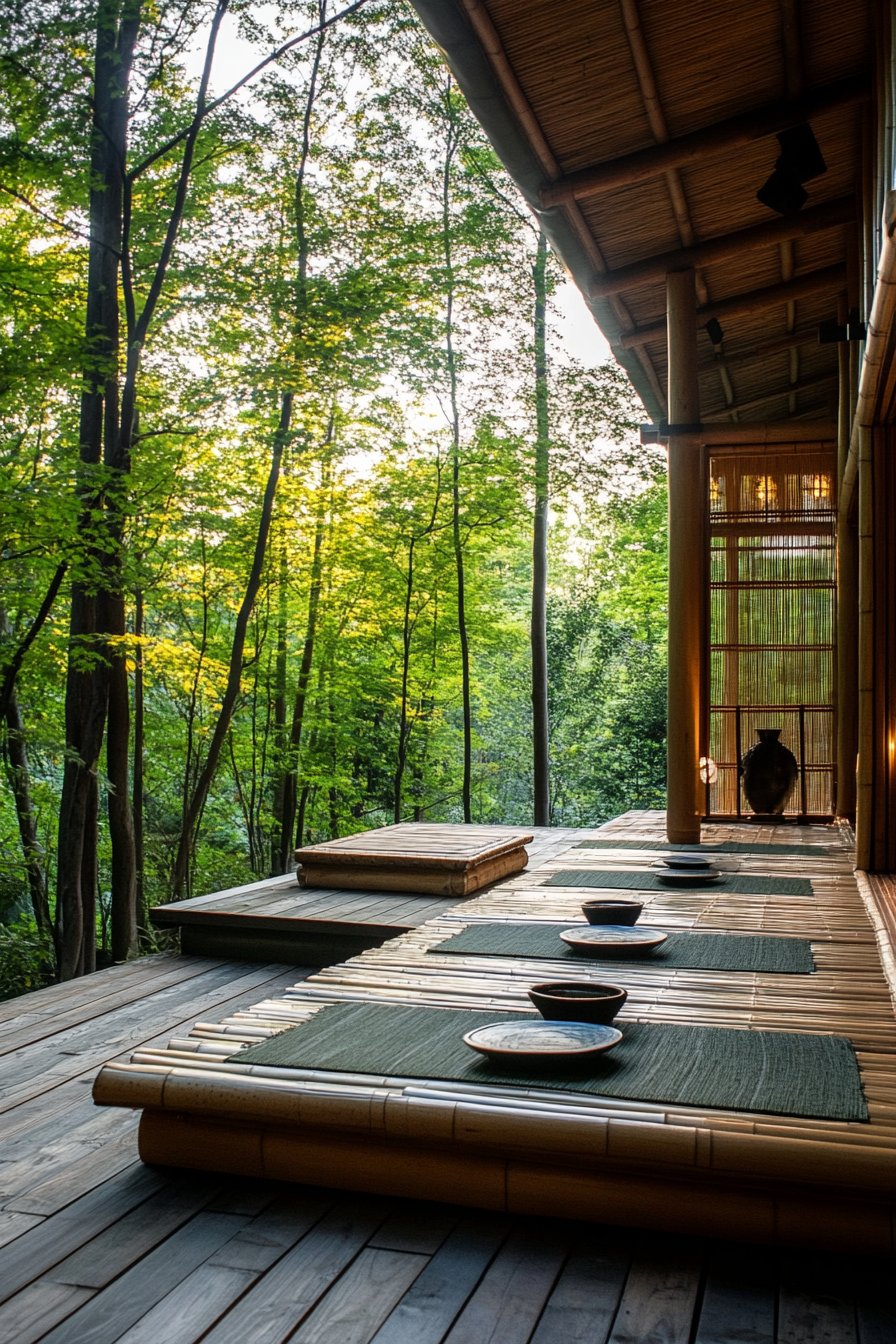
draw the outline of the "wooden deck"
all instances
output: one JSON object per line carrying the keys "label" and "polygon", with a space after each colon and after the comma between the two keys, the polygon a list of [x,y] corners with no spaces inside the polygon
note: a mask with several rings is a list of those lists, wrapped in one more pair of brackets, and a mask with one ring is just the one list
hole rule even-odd
{"label": "wooden deck", "polygon": [[[151,920],[158,928],[180,928],[181,950],[195,955],[237,958],[242,960],[291,962],[297,965],[322,966],[348,958],[413,929],[454,907],[457,896],[436,897],[378,890],[344,890],[301,887],[294,873],[152,909]],[[531,869],[568,848],[584,832],[569,828],[535,828],[529,828],[536,839],[526,846]]]}
{"label": "wooden deck", "polygon": [[[620,847],[582,850],[566,836],[529,869],[388,943],[312,976],[285,993],[171,1040],[167,1048],[135,1051],[130,1063],[103,1070],[95,1095],[106,1104],[144,1107],[140,1149],[147,1160],[422,1198],[463,1202],[504,1211],[578,1217],[765,1242],[893,1255],[896,1212],[896,1022],[882,954],[891,952],[867,882],[860,889],[851,867],[850,837],[831,828],[708,825],[704,838],[770,846],[770,853],[724,855],[724,866],[742,874],[809,878],[803,895],[745,895],[719,890],[646,892],[645,922],[674,929],[768,932],[809,940],[817,970],[811,975],[681,970],[635,960],[616,973],[630,993],[619,1021],[683,1023],[842,1035],[853,1042],[870,1115],[867,1124],[598,1097],[576,1098],[543,1086],[520,1089],[426,1079],[273,1068],[228,1058],[238,1043],[248,1044],[306,1020],[324,1004],[345,1000],[529,1011],[528,984],[568,973],[568,962],[450,955],[432,949],[474,919],[581,919],[582,888],[543,885],[547,875],[569,867],[647,870],[662,832],[662,814],[628,814],[600,831]],[[786,852],[796,842],[809,852]]]}
{"label": "wooden deck", "polygon": [[[101,1063],[167,1047],[172,1037],[215,1052],[228,1019],[246,1034],[250,1004],[294,1001],[288,991],[333,995],[336,969],[310,979],[293,965],[259,964],[162,954],[0,1005],[0,1342],[69,1344],[225,1344],[271,1344],[288,1340],[310,1344],[587,1344],[894,1344],[896,1332],[892,1261],[866,1256],[770,1250],[733,1242],[399,1199],[378,1195],[142,1165],[137,1159],[137,1113],[93,1106],[89,1090]],[[355,992],[388,996],[396,988],[389,955],[395,944],[354,961]],[[867,927],[856,934],[822,900],[810,933],[814,948],[837,938],[854,952],[868,947]],[[672,1012],[711,1000],[706,986],[683,978],[654,999]],[[427,1001],[435,989],[414,967],[404,988]],[[869,982],[853,1006],[861,1018],[878,993]],[[507,1005],[507,977],[499,975],[487,988]],[[572,893],[550,887],[539,901],[569,901]],[[542,855],[546,866],[571,866],[568,852],[560,865],[548,845]],[[635,1016],[647,1009],[648,993],[635,990]],[[607,861],[600,851],[578,851],[591,865]],[[752,1010],[771,1011],[754,985]],[[512,901],[503,887],[482,902]],[[777,928],[775,911],[767,907],[762,917]],[[613,866],[638,856],[613,853]],[[719,906],[702,923],[722,918]],[[804,859],[789,870],[807,872]]]}
{"label": "wooden deck", "polygon": [[892,1263],[867,1258],[779,1253],[679,1236],[499,1214],[226,1176],[146,1167],[136,1157],[136,1113],[94,1108],[88,1092],[99,1062],[189,1031],[197,1019],[221,1017],[296,982],[297,969],[161,955],[0,1005],[0,1190],[0,1340],[14,1344],[45,1340],[58,1344],[226,1344],[313,1344],[691,1344],[893,1344],[896,1334]]}

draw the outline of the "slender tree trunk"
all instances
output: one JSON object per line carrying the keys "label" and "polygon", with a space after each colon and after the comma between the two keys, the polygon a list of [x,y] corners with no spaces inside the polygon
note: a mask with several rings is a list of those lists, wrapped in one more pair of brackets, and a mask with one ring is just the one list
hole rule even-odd
{"label": "slender tree trunk", "polygon": [[[299,681],[288,744],[282,755],[279,816],[279,833],[275,849],[274,872],[285,873],[289,870],[293,843],[293,831],[296,821],[296,802],[298,758],[308,679],[313,656],[314,632],[320,586],[319,569],[315,580],[315,566],[319,566],[322,522],[319,512],[316,533],[308,616]],[[307,277],[309,257],[309,242],[306,228],[304,182],[310,153],[313,110],[318,94],[318,80],[327,31],[322,29],[317,38],[302,122],[302,147],[296,172],[294,198],[297,255],[294,336],[297,346],[301,342],[307,303]],[[286,667],[284,643],[283,680],[283,735],[284,741],[286,720],[285,697]],[[325,22],[328,0],[318,0],[318,19],[321,24]],[[331,442],[334,422],[331,417],[325,442]]]}
{"label": "slender tree trunk", "polygon": [[279,850],[280,872],[288,871],[294,847],[301,847],[301,839],[296,827],[297,785],[301,746],[309,683],[312,669],[322,582],[323,543],[326,523],[326,497],[325,490],[329,477],[325,472],[317,511],[311,569],[305,635],[293,711],[287,754],[287,768],[284,783],[284,798]]}
{"label": "slender tree trunk", "polygon": [[[119,325],[118,292],[119,260],[122,248],[124,171],[126,152],[129,78],[139,23],[140,0],[100,0],[97,19],[91,161],[93,183],[89,206],[90,231],[84,361],[79,436],[81,465],[79,534],[89,546],[100,504],[92,477],[119,426],[118,377]],[[106,623],[103,596],[95,597],[77,577],[72,586],[69,662],[65,703],[66,753],[59,821],[57,915],[61,934],[59,974],[63,980],[92,969],[95,963],[95,909],[97,773],[109,698],[109,673],[100,636]]]}
{"label": "slender tree trunk", "polygon": [[396,824],[401,822],[403,779],[406,763],[408,740],[408,714],[407,705],[410,656],[412,629],[411,618],[414,572],[414,554],[417,537],[412,536],[409,543],[402,640],[402,671],[398,752],[394,785],[394,820]]}
{"label": "slender tree trunk", "polygon": [[175,901],[180,898],[188,881],[196,829],[218,766],[221,750],[229,731],[240,690],[246,634],[261,580],[270,530],[272,513],[284,447],[289,434],[292,411],[292,394],[283,394],[280,422],[273,438],[271,462],[264,494],[253,560],[244,597],[237,617],[230,658],[227,682],[221,708],[209,746],[205,763],[186,808],[174,867],[173,894]]}
{"label": "slender tree trunk", "polygon": [[284,825],[285,792],[289,776],[288,739],[286,728],[286,689],[288,633],[288,559],[285,537],[281,538],[278,572],[278,608],[274,684],[274,737],[276,772],[272,805],[273,822],[270,859],[272,874],[279,874],[286,871],[282,840]]}
{"label": "slender tree trunk", "polygon": [[415,553],[416,544],[432,534],[436,529],[438,511],[441,500],[441,460],[436,461],[436,488],[430,517],[426,526],[418,533],[411,535],[408,547],[408,563],[405,584],[405,596],[402,641],[402,672],[398,752],[394,788],[394,819],[397,824],[401,819],[403,780],[406,767],[411,728],[408,712],[408,691],[411,647],[417,617],[411,620],[411,610],[413,597]]}
{"label": "slender tree trunk", "polygon": [[145,703],[143,638],[145,625],[144,593],[142,589],[138,589],[135,594],[134,625],[135,645],[134,700],[134,714],[132,806],[133,820],[137,915],[139,927],[144,932],[148,930],[144,867],[145,859]]}
{"label": "slender tree trunk", "polygon": [[533,271],[535,293],[534,316],[536,432],[535,455],[535,498],[533,528],[533,578],[531,628],[533,740],[534,824],[542,826],[550,826],[550,761],[547,646],[547,556],[549,435],[546,336],[546,275],[547,243],[543,233],[539,233],[537,253]]}
{"label": "slender tree trunk", "polygon": [[30,775],[25,738],[25,729],[14,687],[9,694],[5,710],[7,774],[16,809],[19,833],[32,908],[37,925],[41,932],[52,937],[54,932],[50,911],[47,886],[46,857],[38,836],[37,816],[31,798]]}
{"label": "slender tree trunk", "polygon": [[281,871],[285,872],[289,867],[295,836],[297,779],[309,683],[313,662],[322,580],[322,557],[323,519],[319,514],[315,537],[306,623],[306,630],[294,704],[289,743],[289,773],[286,781],[281,844]]}
{"label": "slender tree trunk", "polygon": [[302,848],[304,841],[306,815],[309,803],[309,796],[313,807],[313,794],[310,784],[303,784],[299,802],[297,823],[296,830],[296,844],[297,848]]}
{"label": "slender tree trunk", "polygon": [[[109,656],[109,691],[106,751],[108,782],[107,803],[111,848],[111,953],[113,962],[122,962],[136,953],[138,945],[137,920],[137,862],[135,836],[130,800],[130,702],[126,655],[120,644],[111,645]],[[106,599],[109,631],[123,640],[126,632],[126,611],[123,594]]]}
{"label": "slender tree trunk", "polygon": [[454,348],[453,312],[455,287],[450,209],[451,189],[451,168],[458,145],[458,133],[451,101],[452,84],[449,76],[446,94],[446,103],[449,119],[442,183],[442,228],[446,286],[445,333],[451,416],[452,448],[452,531],[456,573],[458,625],[462,668],[463,764],[462,803],[465,823],[471,823],[472,727],[469,642],[466,614],[464,556],[461,534],[460,500],[460,425],[456,352]]}

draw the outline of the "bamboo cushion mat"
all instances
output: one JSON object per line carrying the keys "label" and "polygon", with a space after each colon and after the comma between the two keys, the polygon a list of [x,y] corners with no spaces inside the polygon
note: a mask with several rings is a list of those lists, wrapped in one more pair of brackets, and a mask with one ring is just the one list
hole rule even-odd
{"label": "bamboo cushion mat", "polygon": [[826,846],[730,842],[683,844],[649,840],[605,839],[589,839],[576,844],[576,849],[605,849],[705,853],[710,854],[714,853],[761,856],[802,857],[825,857],[834,852]]}
{"label": "bamboo cushion mat", "polygon": [[709,893],[720,892],[743,895],[784,896],[812,896],[812,884],[807,878],[771,877],[725,874],[717,881],[708,885],[696,884],[693,888],[683,884],[668,884],[655,875],[642,872],[577,869],[564,869],[552,874],[542,885],[547,886],[581,887],[646,891],[704,891]]}
{"label": "bamboo cushion mat", "polygon": [[462,1041],[463,1034],[485,1023],[520,1020],[520,1014],[346,1003],[326,1006],[309,1020],[237,1055],[240,1063],[402,1077],[412,1077],[532,1087],[533,1081],[562,1090],[639,1100],[824,1119],[867,1121],[868,1115],[853,1047],[846,1039],[836,1036],[658,1024],[624,1023],[624,1039],[612,1052],[575,1067],[496,1067]]}
{"label": "bamboo cushion mat", "polygon": [[570,923],[546,923],[483,922],[468,925],[463,931],[431,948],[431,952],[486,956],[523,957],[612,965],[616,974],[623,974],[625,967],[651,965],[683,969],[797,974],[809,974],[816,970],[810,944],[804,939],[766,935],[734,935],[681,932],[671,934],[659,948],[634,957],[591,956],[570,947],[559,938],[560,931],[571,927]]}

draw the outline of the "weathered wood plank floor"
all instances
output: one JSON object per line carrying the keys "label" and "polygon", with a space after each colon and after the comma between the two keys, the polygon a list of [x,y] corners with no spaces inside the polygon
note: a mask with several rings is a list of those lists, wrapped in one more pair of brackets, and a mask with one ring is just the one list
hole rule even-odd
{"label": "weathered wood plank floor", "polygon": [[[136,1159],[136,1114],[121,1110],[96,1110],[88,1092],[99,1064],[188,1035],[197,1021],[219,1022],[252,1004],[279,999],[301,976],[294,965],[257,965],[166,953],[0,1005],[0,1342],[51,1340],[56,1344],[199,1344],[265,1344],[288,1340],[312,1344],[719,1344],[894,1344],[896,1328],[892,1261],[763,1251],[686,1237],[496,1214],[236,1178],[143,1167]],[[547,844],[541,858],[548,864],[557,856]]]}

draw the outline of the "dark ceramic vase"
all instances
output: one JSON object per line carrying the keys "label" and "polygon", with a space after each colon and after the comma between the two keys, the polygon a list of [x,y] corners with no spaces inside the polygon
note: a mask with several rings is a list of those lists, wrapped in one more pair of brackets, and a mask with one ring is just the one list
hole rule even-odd
{"label": "dark ceramic vase", "polygon": [[753,745],[743,757],[742,766],[744,792],[748,802],[755,813],[766,815],[781,814],[797,780],[798,766],[796,759],[789,749],[779,742],[780,729],[758,729],[759,742]]}

